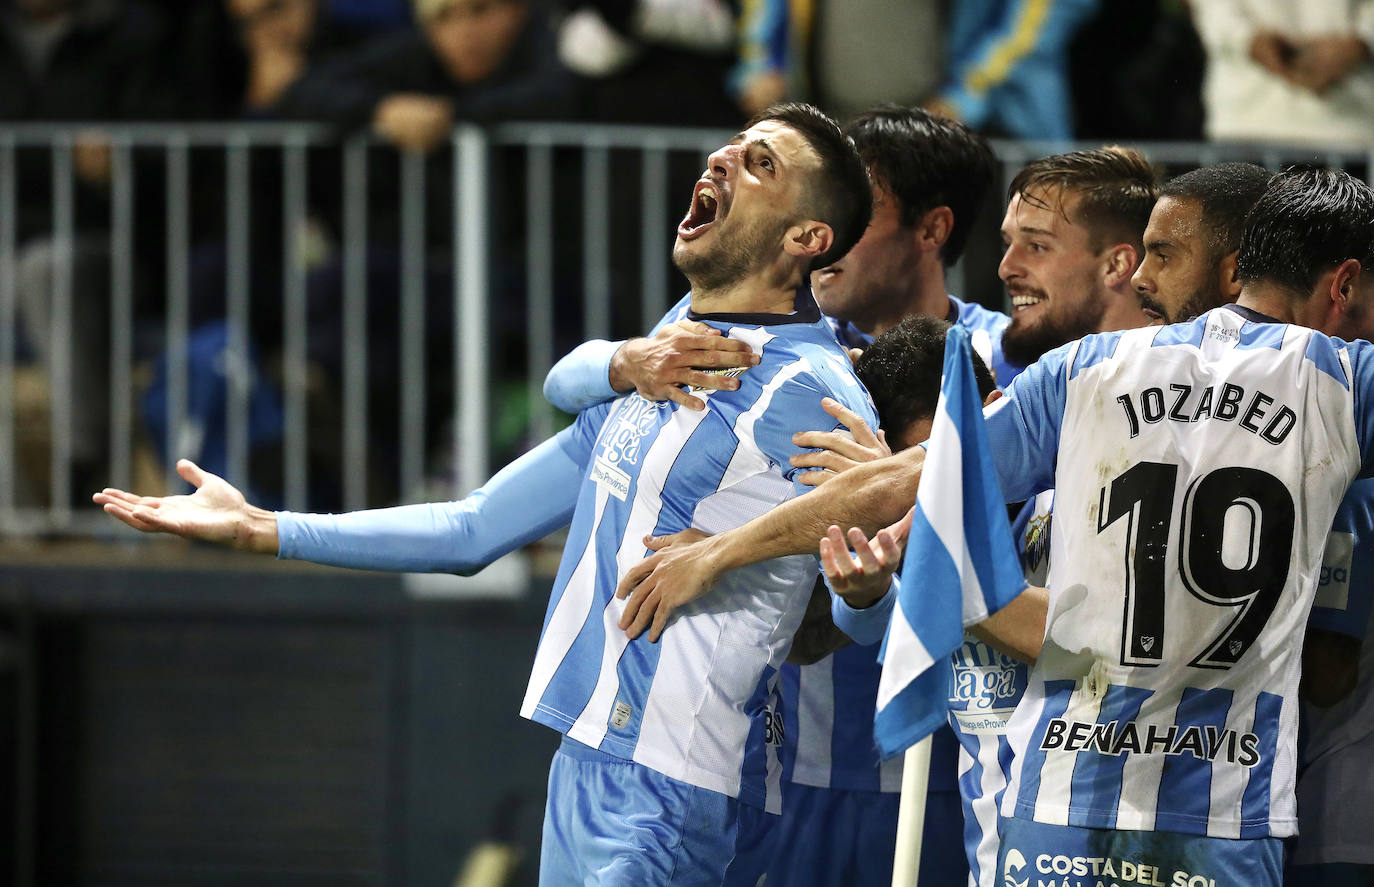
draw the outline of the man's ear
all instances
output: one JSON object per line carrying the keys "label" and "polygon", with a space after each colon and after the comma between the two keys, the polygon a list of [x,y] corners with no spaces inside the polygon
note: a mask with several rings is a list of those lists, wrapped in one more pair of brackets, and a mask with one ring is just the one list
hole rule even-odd
{"label": "man's ear", "polygon": [[1133,275],[1139,264],[1140,256],[1136,248],[1130,244],[1122,243],[1109,248],[1106,254],[1106,265],[1103,283],[1110,289],[1116,289],[1124,285],[1128,286]]}
{"label": "man's ear", "polygon": [[1225,254],[1220,261],[1217,273],[1218,292],[1223,295],[1227,303],[1234,302],[1239,296],[1241,288],[1237,273],[1238,255],[1238,250]]}
{"label": "man's ear", "polygon": [[813,220],[806,220],[789,227],[784,235],[783,247],[787,254],[795,257],[814,258],[827,252],[832,246],[834,239],[833,229],[826,223]]}
{"label": "man's ear", "polygon": [[917,243],[923,251],[938,251],[942,249],[949,238],[954,222],[953,210],[947,206],[937,206],[924,214],[918,221],[916,227]]}
{"label": "man's ear", "polygon": [[1344,315],[1358,299],[1362,272],[1360,261],[1352,258],[1344,261],[1335,268],[1327,294],[1332,303],[1332,307]]}

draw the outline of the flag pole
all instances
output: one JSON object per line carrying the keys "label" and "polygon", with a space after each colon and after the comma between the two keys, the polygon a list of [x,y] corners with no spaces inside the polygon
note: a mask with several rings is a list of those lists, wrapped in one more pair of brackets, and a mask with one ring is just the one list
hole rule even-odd
{"label": "flag pole", "polygon": [[904,752],[903,779],[900,797],[897,827],[897,840],[893,873],[893,887],[915,887],[919,882],[919,871],[926,807],[930,759],[931,737],[927,736]]}

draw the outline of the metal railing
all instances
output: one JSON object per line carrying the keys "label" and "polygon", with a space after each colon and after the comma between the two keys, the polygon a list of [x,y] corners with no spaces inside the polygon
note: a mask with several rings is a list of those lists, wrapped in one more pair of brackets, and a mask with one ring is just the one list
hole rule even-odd
{"label": "metal railing", "polygon": [[[73,488],[73,428],[81,403],[73,398],[74,322],[80,310],[73,270],[78,235],[76,150],[95,130],[108,149],[108,291],[95,296],[108,301],[108,424],[102,485],[135,487],[137,456],[148,449],[136,399],[149,355],[136,353],[136,289],[135,246],[146,217],[159,218],[166,237],[159,247],[165,305],[152,334],[165,359],[165,414],[172,442],[190,421],[189,363],[193,201],[204,184],[193,179],[193,157],[212,153],[222,161],[225,318],[229,338],[225,362],[225,474],[238,485],[250,479],[252,374],[249,348],[255,269],[275,261],[280,267],[281,502],[291,510],[309,510],[319,471],[308,454],[323,430],[311,426],[311,316],[306,231],[313,216],[311,186],[335,193],[343,359],[332,403],[339,416],[338,506],[348,510],[384,504],[369,493],[370,469],[380,444],[397,454],[397,499],[460,494],[481,484],[490,472],[494,423],[510,418],[512,378],[522,376],[524,437],[539,440],[556,430],[557,413],[542,400],[541,384],[561,345],[587,338],[619,337],[647,328],[678,295],[682,282],[667,264],[675,218],[705,155],[730,135],[721,131],[561,124],[509,124],[485,130],[461,125],[436,158],[404,153],[397,160],[399,350],[395,442],[382,441],[369,419],[377,411],[370,269],[378,147],[365,135],[340,142],[325,128],[309,125],[24,125],[0,127],[0,534],[112,532],[111,521],[80,504],[91,491]],[[50,318],[38,371],[47,383],[47,476],[34,477],[43,464],[20,453],[16,387],[20,366],[20,156],[45,151],[52,223],[40,233],[52,246]],[[1309,147],[1156,143],[1141,146],[1155,163],[1180,169],[1231,159],[1254,160],[1274,170],[1295,161],[1374,171],[1374,152],[1316,151]],[[445,453],[431,444],[437,419],[426,393],[436,381],[429,354],[427,271],[436,254],[433,232],[446,226],[451,233],[438,249],[453,268],[448,308],[452,434]],[[522,302],[524,307],[516,359],[503,362],[491,336],[493,310]],[[1027,160],[1080,145],[997,142],[1004,187]],[[264,211],[278,215],[283,234],[279,257],[252,252],[253,227]],[[254,188],[252,158],[265,149],[281,172],[280,191],[265,199]],[[150,207],[139,191],[151,168],[164,197]],[[954,268],[949,287],[962,294],[973,280],[971,269]],[[455,185],[439,204],[448,217],[435,216],[434,179]],[[160,470],[167,489],[181,488],[169,454]],[[311,159],[323,149],[338,161],[326,174]],[[425,483],[441,464],[442,487]],[[20,488],[43,493],[27,502]],[[563,231],[560,217],[581,220]]]}

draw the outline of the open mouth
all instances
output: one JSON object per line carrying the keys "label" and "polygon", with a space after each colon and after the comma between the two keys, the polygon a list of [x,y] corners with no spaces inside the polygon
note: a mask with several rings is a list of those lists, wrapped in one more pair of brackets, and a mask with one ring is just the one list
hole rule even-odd
{"label": "open mouth", "polygon": [[716,222],[721,203],[720,193],[712,182],[704,180],[698,183],[694,190],[691,205],[686,215],[678,227],[678,236],[685,240],[690,240],[700,236]]}

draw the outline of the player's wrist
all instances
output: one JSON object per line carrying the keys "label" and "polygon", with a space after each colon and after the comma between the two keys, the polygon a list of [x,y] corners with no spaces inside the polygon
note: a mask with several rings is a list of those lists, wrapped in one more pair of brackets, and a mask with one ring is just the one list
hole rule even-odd
{"label": "player's wrist", "polygon": [[620,394],[628,393],[637,389],[637,385],[631,375],[636,362],[636,356],[634,346],[641,339],[629,339],[622,343],[614,352],[608,366],[608,383],[613,391]]}
{"label": "player's wrist", "polygon": [[233,543],[235,548],[255,553],[278,555],[280,546],[276,514],[258,507],[249,505],[237,526]]}

